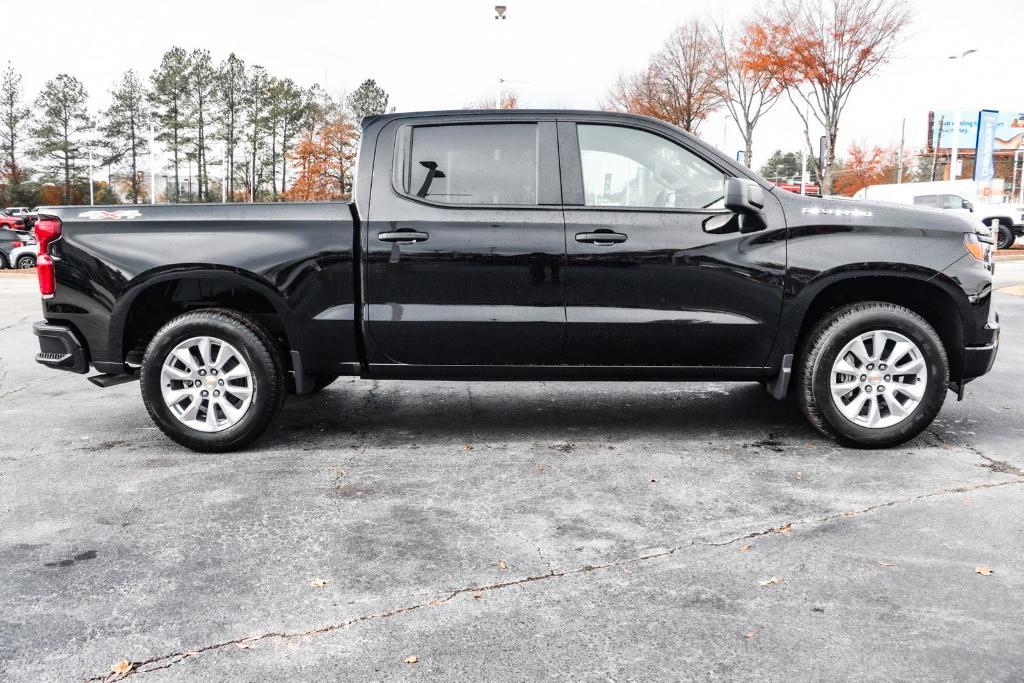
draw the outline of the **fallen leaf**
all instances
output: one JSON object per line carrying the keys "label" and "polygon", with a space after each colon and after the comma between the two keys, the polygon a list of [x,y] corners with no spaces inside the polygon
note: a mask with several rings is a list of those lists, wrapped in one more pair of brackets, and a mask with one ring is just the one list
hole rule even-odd
{"label": "fallen leaf", "polygon": [[464,451],[472,451],[474,448],[474,446],[470,444],[465,444],[464,447]]}
{"label": "fallen leaf", "polygon": [[795,477],[797,480],[801,480],[802,478],[802,473],[799,471],[797,471]]}
{"label": "fallen leaf", "polygon": [[252,645],[248,642],[243,641],[241,642],[237,642],[235,646],[239,649],[243,649],[243,650],[252,648]]}
{"label": "fallen leaf", "polygon": [[880,561],[879,560],[878,565],[884,567],[894,567],[895,563],[888,561]]}
{"label": "fallen leaf", "polygon": [[447,601],[446,600],[439,598],[435,598],[437,599],[431,600],[428,604],[428,606],[437,606],[445,603]]}
{"label": "fallen leaf", "polygon": [[480,590],[473,593],[473,598],[478,600],[483,598],[484,596],[484,590]]}
{"label": "fallen leaf", "polygon": [[498,565],[499,570],[504,571],[508,571],[509,567],[509,566],[506,560],[503,559],[499,560]]}
{"label": "fallen leaf", "polygon": [[125,659],[124,659],[112,665],[111,669],[114,674],[122,675],[126,674],[131,671],[134,665],[133,663]]}
{"label": "fallen leaf", "polygon": [[994,570],[987,566],[975,566],[975,572],[981,575],[985,576],[989,576],[993,574]]}
{"label": "fallen leaf", "polygon": [[418,663],[418,657],[415,655],[410,655],[403,660],[404,664],[411,665]]}
{"label": "fallen leaf", "polygon": [[737,549],[737,552],[745,552],[750,550],[753,546],[753,545],[748,543],[748,544],[743,545]]}
{"label": "fallen leaf", "polygon": [[788,523],[780,527],[773,529],[774,533],[787,534],[792,533],[792,523]]}
{"label": "fallen leaf", "polygon": [[744,638],[749,641],[754,639],[757,633],[757,629],[750,629],[749,631],[744,634]]}
{"label": "fallen leaf", "polygon": [[328,585],[334,579],[324,579],[319,577],[315,577],[310,583],[311,586],[319,588]]}
{"label": "fallen leaf", "polygon": [[843,511],[842,516],[846,517],[855,516],[857,513],[854,511]]}
{"label": "fallen leaf", "polygon": [[785,581],[782,577],[776,577],[774,576],[766,580],[759,581],[759,586],[765,587],[766,586],[779,584]]}

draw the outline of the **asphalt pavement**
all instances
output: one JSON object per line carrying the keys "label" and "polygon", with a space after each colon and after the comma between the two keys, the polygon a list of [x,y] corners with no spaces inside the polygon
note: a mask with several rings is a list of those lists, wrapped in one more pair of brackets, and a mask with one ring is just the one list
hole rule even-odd
{"label": "asphalt pavement", "polygon": [[[1024,424],[1024,297],[996,293],[1003,326],[1002,346],[992,374],[969,385],[963,403],[950,394],[934,426],[912,443],[890,450],[848,450],[816,435],[792,404],[773,401],[755,384],[338,381],[321,395],[290,400],[277,424],[249,451],[219,455],[192,454],[165,439],[149,422],[135,383],[100,390],[78,376],[36,366],[31,323],[42,316],[32,277],[0,273],[0,680],[72,680],[116,678],[115,664],[141,680],[307,680],[608,678],[613,679],[723,679],[1020,680],[1024,674]],[[1024,263],[1000,262],[998,285],[1024,284]]]}

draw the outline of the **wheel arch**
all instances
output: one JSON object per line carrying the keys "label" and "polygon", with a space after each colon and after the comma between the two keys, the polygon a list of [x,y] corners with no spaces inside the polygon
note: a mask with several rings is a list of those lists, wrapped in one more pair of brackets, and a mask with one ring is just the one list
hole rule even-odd
{"label": "wheel arch", "polygon": [[962,308],[966,302],[962,294],[957,298],[955,285],[939,273],[922,270],[897,274],[890,271],[867,271],[849,272],[822,279],[805,288],[791,307],[788,324],[784,324],[784,329],[788,330],[787,337],[782,340],[779,356],[797,353],[812,326],[829,312],[847,304],[871,301],[880,301],[906,307],[920,315],[936,330],[946,351],[950,366],[950,380],[958,380],[962,377],[964,338],[964,312]]}
{"label": "wheel arch", "polygon": [[226,308],[259,320],[271,333],[281,347],[283,359],[288,359],[288,352],[296,336],[293,317],[282,295],[267,282],[253,273],[237,269],[205,266],[147,273],[133,280],[133,286],[119,298],[111,312],[108,343],[111,357],[126,362],[146,346],[157,330],[168,321],[187,311],[213,307]]}

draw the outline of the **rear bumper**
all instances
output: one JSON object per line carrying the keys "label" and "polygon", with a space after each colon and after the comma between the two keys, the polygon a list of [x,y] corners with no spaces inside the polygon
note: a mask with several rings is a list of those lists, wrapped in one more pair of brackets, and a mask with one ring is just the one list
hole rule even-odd
{"label": "rear bumper", "polygon": [[40,351],[35,357],[36,362],[52,368],[83,374],[87,373],[89,369],[89,360],[87,350],[73,330],[66,326],[44,322],[36,322],[32,328],[39,340]]}

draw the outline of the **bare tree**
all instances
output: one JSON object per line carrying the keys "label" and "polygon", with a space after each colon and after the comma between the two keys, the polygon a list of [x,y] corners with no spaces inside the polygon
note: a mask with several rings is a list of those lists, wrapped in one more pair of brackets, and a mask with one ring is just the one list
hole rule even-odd
{"label": "bare tree", "polygon": [[[906,0],[784,0],[781,10],[777,7],[763,13],[753,29],[747,58],[752,68],[770,72],[785,89],[787,96],[804,122],[806,144],[822,182],[822,194],[831,193],[840,119],[855,86],[891,60],[900,36],[912,18]],[[825,130],[825,164],[821,169],[809,131],[812,119]]]}
{"label": "bare tree", "polygon": [[695,133],[699,125],[720,104],[715,84],[714,72],[709,67],[713,60],[714,49],[711,37],[704,23],[696,19],[692,19],[676,28],[654,60],[655,79],[663,89],[675,118],[674,122],[688,132]]}
{"label": "bare tree", "polygon": [[645,69],[633,74],[620,75],[610,90],[605,104],[605,108],[652,116],[678,125],[688,132],[695,133],[700,124],[719,104],[713,70],[709,68],[714,56],[713,43],[705,25],[698,20],[691,20],[676,28],[658,53],[653,56]]}
{"label": "bare tree", "polygon": [[745,58],[749,44],[754,34],[754,24],[746,23],[741,30],[730,35],[722,25],[714,25],[715,50],[714,71],[715,79],[714,88],[740,132],[744,142],[744,164],[751,167],[754,130],[761,118],[777,103],[782,92],[782,88],[770,71],[756,68],[755,64]]}

